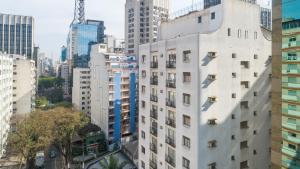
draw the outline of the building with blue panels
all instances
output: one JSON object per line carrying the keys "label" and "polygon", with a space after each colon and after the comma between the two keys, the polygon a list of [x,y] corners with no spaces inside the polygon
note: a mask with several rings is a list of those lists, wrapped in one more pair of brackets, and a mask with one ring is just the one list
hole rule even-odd
{"label": "building with blue panels", "polygon": [[91,121],[102,129],[105,133],[110,145],[120,144],[120,143],[129,141],[132,135],[136,134],[137,128],[137,94],[137,75],[138,71],[137,67],[136,58],[132,56],[126,56],[122,54],[107,53],[107,45],[103,44],[92,45],[90,66],[91,74]]}
{"label": "building with blue panels", "polygon": [[67,48],[64,46],[62,46],[61,51],[61,62],[65,62],[67,58]]}

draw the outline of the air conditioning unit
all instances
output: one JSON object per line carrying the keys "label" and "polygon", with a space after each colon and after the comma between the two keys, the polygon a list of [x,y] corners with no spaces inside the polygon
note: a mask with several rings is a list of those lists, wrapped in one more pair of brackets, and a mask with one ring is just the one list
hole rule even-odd
{"label": "air conditioning unit", "polygon": [[210,74],[209,76],[208,74],[208,79],[212,81],[215,80],[216,80],[216,75]]}
{"label": "air conditioning unit", "polygon": [[208,97],[209,102],[213,103],[216,102],[216,97],[212,96],[214,97]]}
{"label": "air conditioning unit", "polygon": [[208,57],[212,58],[216,58],[216,52],[208,52]]}

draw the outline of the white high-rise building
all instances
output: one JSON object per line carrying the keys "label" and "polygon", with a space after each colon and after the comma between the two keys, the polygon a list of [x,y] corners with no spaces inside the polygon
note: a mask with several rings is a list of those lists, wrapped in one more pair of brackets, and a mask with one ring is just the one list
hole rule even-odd
{"label": "white high-rise building", "polygon": [[29,113],[31,113],[35,106],[36,84],[36,72],[35,61],[33,60],[29,60],[25,57],[20,55],[13,55],[14,62],[13,65],[13,112],[15,116],[24,116]]}
{"label": "white high-rise building", "polygon": [[84,113],[88,116],[90,117],[91,116],[90,109],[90,69],[88,68],[74,68],[73,71],[73,78],[72,97],[72,103],[75,108],[80,111]]}
{"label": "white high-rise building", "polygon": [[260,25],[260,6],[239,0],[216,0],[206,8],[175,19],[161,25],[158,42],[140,45],[139,50],[139,94],[139,169],[146,169],[247,169],[268,169],[270,164],[270,138],[271,106],[270,101],[271,63],[271,33]]}
{"label": "white high-rise building", "polygon": [[10,119],[13,113],[13,109],[12,105],[13,99],[13,87],[12,89],[13,83],[13,60],[11,56],[4,54],[0,53],[0,158],[4,156],[6,151],[5,148],[6,148],[6,144],[8,133],[10,129]]}
{"label": "white high-rise building", "polygon": [[125,56],[124,54],[107,52],[107,46],[103,44],[92,45],[90,66],[91,80],[91,122],[99,126],[105,134],[111,149],[115,144],[119,145],[120,143],[130,141],[131,136],[137,134],[137,119],[138,115],[136,110],[137,106],[136,102],[137,98],[137,64],[134,56]]}
{"label": "white high-rise building", "polygon": [[158,41],[157,40],[158,31],[158,27],[161,22],[167,21],[169,13],[169,0],[126,0],[125,11],[125,41],[126,47],[125,47],[127,55],[131,55],[138,56],[139,44],[141,44]]}

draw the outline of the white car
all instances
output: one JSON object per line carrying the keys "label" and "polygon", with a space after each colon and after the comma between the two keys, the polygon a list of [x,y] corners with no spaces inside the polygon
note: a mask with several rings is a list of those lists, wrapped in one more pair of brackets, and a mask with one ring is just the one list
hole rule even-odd
{"label": "white car", "polygon": [[45,152],[41,151],[37,153],[35,159],[35,165],[36,167],[43,168],[44,167],[45,157],[44,153]]}

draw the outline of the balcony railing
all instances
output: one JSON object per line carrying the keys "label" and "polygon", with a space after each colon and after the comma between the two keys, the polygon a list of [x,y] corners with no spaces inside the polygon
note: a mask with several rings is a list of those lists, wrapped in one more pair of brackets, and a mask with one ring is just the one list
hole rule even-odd
{"label": "balcony railing", "polygon": [[166,81],[166,87],[172,88],[176,88],[176,80],[174,79],[170,79]]}
{"label": "balcony railing", "polygon": [[150,143],[150,150],[155,153],[157,153],[157,145],[152,143]]}
{"label": "balcony railing", "polygon": [[151,159],[149,164],[152,169],[157,169],[157,162],[153,160],[152,161]]}
{"label": "balcony railing", "polygon": [[150,133],[155,136],[157,137],[157,128],[153,127],[150,128]]}
{"label": "balcony railing", "polygon": [[175,148],[176,146],[175,139],[168,136],[166,136],[166,143]]}
{"label": "balcony railing", "polygon": [[176,126],[176,124],[175,119],[171,118],[166,117],[168,118],[166,118],[166,123],[167,125],[172,127],[175,128]]}
{"label": "balcony railing", "polygon": [[151,110],[150,111],[150,117],[156,119],[157,121],[158,117],[158,114],[157,110],[153,109]]}
{"label": "balcony railing", "polygon": [[171,107],[176,108],[176,104],[175,100],[169,99],[167,99],[166,102],[166,106],[167,106]]}
{"label": "balcony railing", "polygon": [[152,95],[154,94],[150,95],[150,100],[154,102],[158,102],[158,96],[156,95]]}
{"label": "balcony railing", "polygon": [[176,68],[176,60],[169,60],[171,61],[166,61],[166,68]]}
{"label": "balcony railing", "polygon": [[166,162],[171,165],[171,166],[176,167],[175,163],[175,159],[169,155],[166,155]]}
{"label": "balcony railing", "polygon": [[153,68],[158,68],[158,62],[156,61],[152,61],[150,67]]}
{"label": "balcony railing", "polygon": [[150,79],[150,84],[153,85],[158,85],[158,77],[156,76],[152,76]]}

